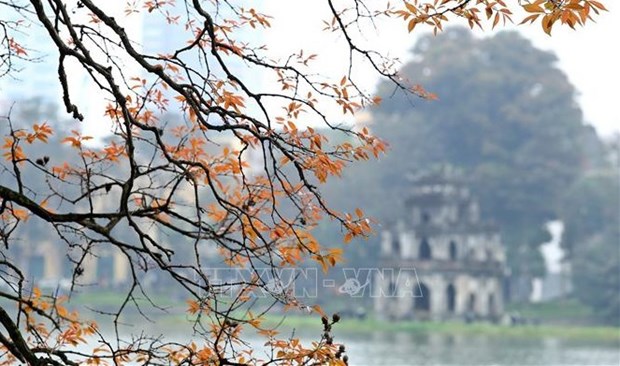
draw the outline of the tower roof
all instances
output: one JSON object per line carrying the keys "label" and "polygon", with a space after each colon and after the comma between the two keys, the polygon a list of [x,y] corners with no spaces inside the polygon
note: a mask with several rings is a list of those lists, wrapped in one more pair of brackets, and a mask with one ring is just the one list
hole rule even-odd
{"label": "tower roof", "polygon": [[418,173],[410,174],[407,178],[411,185],[410,192],[405,202],[409,206],[413,205],[430,206],[441,205],[447,203],[458,203],[464,205],[468,205],[472,200],[471,195],[461,172],[455,168],[448,166],[442,166],[434,169]]}

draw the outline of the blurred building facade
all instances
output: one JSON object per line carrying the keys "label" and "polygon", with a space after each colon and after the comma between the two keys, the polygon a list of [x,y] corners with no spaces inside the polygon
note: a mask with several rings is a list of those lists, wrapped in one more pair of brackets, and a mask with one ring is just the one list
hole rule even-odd
{"label": "blurred building facade", "polygon": [[408,214],[391,229],[382,233],[380,266],[383,270],[375,278],[373,289],[374,306],[378,316],[387,319],[432,319],[437,320],[454,318],[479,319],[498,319],[503,311],[503,281],[505,273],[505,253],[499,233],[493,225],[481,220],[478,203],[463,183],[456,172],[448,168],[443,169],[411,178],[412,190],[405,202]]}
{"label": "blurred building facade", "polygon": [[[67,290],[74,284],[86,291],[91,290],[95,291],[123,287],[131,284],[135,276],[145,286],[155,286],[161,288],[172,280],[169,277],[153,269],[158,265],[147,255],[139,257],[136,251],[125,250],[104,241],[96,242],[80,235],[80,230],[75,231],[64,228],[55,228],[48,223],[32,216],[9,248],[7,254],[10,260],[21,270],[27,285],[35,287]],[[206,241],[196,244],[194,239],[184,237],[153,223],[150,219],[134,217],[133,221],[141,228],[141,232],[160,245],[175,251],[175,259],[188,253],[199,252],[204,264],[217,257],[217,247],[212,241]],[[93,212],[116,212],[120,201],[120,189],[113,188],[110,192],[92,196]],[[146,241],[142,243],[132,227],[123,219],[114,227],[115,235],[118,240],[140,248],[145,245],[154,253],[161,252]],[[187,184],[174,191],[174,199],[178,204],[177,212],[190,218],[195,214],[194,201],[194,192]],[[148,196],[167,197],[171,192],[170,188],[164,189],[157,186],[142,189]],[[145,202],[151,201],[143,195]]]}

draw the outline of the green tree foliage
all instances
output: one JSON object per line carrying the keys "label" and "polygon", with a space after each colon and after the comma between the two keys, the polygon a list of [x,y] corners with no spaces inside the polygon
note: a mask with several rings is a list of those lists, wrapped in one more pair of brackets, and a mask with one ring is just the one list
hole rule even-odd
{"label": "green tree foliage", "polygon": [[620,228],[610,226],[603,232],[592,237],[588,240],[583,242],[574,252],[573,267],[573,278],[575,294],[579,300],[593,309],[598,317],[608,323],[620,325],[620,281],[620,262],[619,258]]}
{"label": "green tree foliage", "polygon": [[593,129],[584,125],[581,111],[575,101],[576,92],[564,73],[556,67],[556,57],[551,53],[535,49],[531,43],[516,33],[503,32],[489,38],[476,38],[467,29],[453,28],[438,36],[422,37],[413,50],[414,58],[401,69],[402,78],[416,81],[438,96],[438,100],[429,102],[412,99],[385,82],[378,87],[384,102],[373,111],[373,131],[391,143],[391,151],[382,161],[351,170],[345,180],[332,188],[330,200],[337,200],[343,190],[356,192],[360,200],[351,202],[374,208],[371,212],[383,221],[395,220],[403,214],[401,200],[407,193],[406,173],[424,170],[439,164],[448,164],[461,168],[481,202],[483,216],[495,221],[500,225],[513,271],[532,274],[542,274],[543,264],[536,246],[547,239],[544,222],[558,217],[557,204],[565,188],[585,170],[602,164],[603,148]]}
{"label": "green tree foliage", "polygon": [[576,181],[566,192],[562,205],[562,218],[565,223],[565,230],[563,243],[569,253],[573,269],[574,293],[583,303],[590,306],[600,318],[608,322],[620,323],[620,245],[620,175],[618,169],[611,167],[605,170],[593,172]]}

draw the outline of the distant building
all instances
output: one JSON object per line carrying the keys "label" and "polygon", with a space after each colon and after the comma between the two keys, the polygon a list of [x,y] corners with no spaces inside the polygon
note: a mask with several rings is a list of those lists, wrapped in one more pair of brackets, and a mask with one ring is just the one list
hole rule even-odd
{"label": "distant building", "polygon": [[[24,232],[10,245],[7,255],[22,271],[28,285],[46,288],[61,288],[66,290],[70,287],[75,274],[75,283],[85,290],[96,290],[126,286],[132,282],[134,273],[142,280],[142,284],[148,286],[156,286],[161,289],[163,284],[171,281],[168,275],[151,269],[157,268],[157,264],[146,256],[140,258],[131,250],[120,250],[117,246],[104,242],[88,242],[78,235],[71,235],[64,233],[64,237],[82,245],[70,247],[57,235],[49,235],[50,224],[33,217],[23,228]],[[160,245],[176,251],[175,260],[186,252],[193,253],[194,249],[199,251],[204,265],[217,256],[217,247],[214,242],[205,241],[196,247],[193,239],[167,232],[156,225],[134,218],[140,225],[143,232]],[[94,196],[92,200],[95,212],[113,212],[118,207],[120,190],[113,190],[105,195]],[[150,245],[141,243],[126,221],[122,219],[115,228],[115,235],[119,240],[139,248],[143,245]],[[178,202],[193,202],[195,193],[187,186],[179,186],[175,196]],[[186,210],[176,211],[192,216],[193,210],[191,205]],[[163,191],[159,193],[164,197],[170,191]],[[159,251],[151,247],[154,253]],[[193,248],[189,252],[186,248]],[[83,251],[88,247],[88,252]]]}
{"label": "distant building", "polygon": [[[29,223],[24,226],[23,230],[27,230],[14,242],[10,245],[8,254],[12,261],[21,269],[25,279],[29,285],[45,288],[54,288],[69,289],[76,267],[80,267],[75,274],[75,283],[88,289],[108,288],[122,285],[131,282],[131,269],[126,254],[111,245],[90,243],[83,246],[89,248],[88,254],[79,248],[68,249],[67,244],[58,236],[48,234],[51,228],[50,224],[32,217]],[[100,196],[93,199],[94,209],[102,211],[106,208],[112,208],[114,201],[107,197]],[[73,237],[65,233],[66,237],[79,242],[84,239],[77,237]]]}
{"label": "distant building", "polygon": [[479,204],[452,169],[444,168],[438,171],[411,178],[411,193],[404,202],[407,214],[393,228],[382,233],[380,268],[373,287],[376,313],[381,317],[389,319],[447,319],[451,318],[486,319],[497,319],[503,312],[503,281],[505,270],[505,252],[498,232],[493,225],[480,221]]}

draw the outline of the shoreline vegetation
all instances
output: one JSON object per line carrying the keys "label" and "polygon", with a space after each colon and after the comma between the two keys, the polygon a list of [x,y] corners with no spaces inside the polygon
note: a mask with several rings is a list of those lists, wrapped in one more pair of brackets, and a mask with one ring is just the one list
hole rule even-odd
{"label": "shoreline vegetation", "polygon": [[[560,325],[544,324],[508,325],[483,322],[466,323],[459,321],[404,321],[392,322],[372,318],[364,319],[342,319],[334,327],[335,334],[345,335],[359,335],[380,332],[390,333],[394,332],[418,334],[470,335],[475,336],[495,336],[511,338],[542,338],[556,338],[568,340],[600,341],[617,343],[620,348],[620,327],[597,325]],[[322,328],[320,317],[316,316],[279,313],[264,315],[263,324],[264,328],[277,330],[281,333],[294,332],[298,334],[321,332]],[[172,331],[175,326],[184,321],[192,321],[191,317],[176,311],[170,314],[156,317],[153,326],[164,327]]]}
{"label": "shoreline vegetation", "polygon": [[[468,323],[456,321],[441,322],[437,321],[404,321],[392,322],[369,318],[364,320],[354,319],[341,320],[334,328],[336,332],[347,333],[380,332],[440,333],[445,334],[501,336],[506,337],[522,337],[535,338],[552,337],[572,339],[616,341],[620,344],[620,327],[602,326],[587,326],[553,325],[542,324],[538,325],[520,325],[516,326],[496,324],[482,322]],[[266,324],[273,325],[282,324],[282,328],[289,329],[321,329],[321,324],[315,317],[295,315],[278,317],[274,314],[266,317]]]}
{"label": "shoreline vegetation", "polygon": [[[370,318],[362,319],[342,319],[333,327],[335,334],[348,335],[360,335],[381,332],[391,333],[395,332],[425,335],[429,334],[485,336],[495,336],[507,338],[530,339],[555,338],[569,340],[611,342],[617,344],[620,348],[620,327],[597,325],[586,326],[582,325],[553,325],[547,324],[514,326],[482,322],[468,323],[457,321],[403,321],[393,322]],[[276,329],[282,334],[293,332],[297,334],[301,334],[321,332],[322,326],[319,316],[288,314],[269,314],[264,317],[263,326],[268,329]],[[179,313],[175,314],[171,314],[157,317],[153,326],[174,331],[174,327],[182,322],[193,320],[189,317]]]}
{"label": "shoreline vegetation", "polygon": [[[462,321],[402,321],[394,322],[377,319],[370,316],[364,319],[355,319],[344,317],[334,326],[334,331],[343,334],[358,334],[378,332],[403,332],[417,334],[432,334],[490,336],[525,338],[546,338],[550,337],[571,340],[609,341],[620,345],[620,327],[596,324],[585,324],[579,321],[569,322],[573,320],[582,319],[592,314],[586,308],[575,302],[558,302],[560,303],[528,304],[517,307],[509,306],[506,313],[516,312],[528,317],[535,317],[541,321],[537,324],[512,325],[483,322],[466,323]],[[277,312],[265,315],[263,325],[267,328],[276,328],[282,332],[293,331],[303,333],[321,331],[322,325],[319,317],[292,312],[288,313]],[[151,320],[150,326],[174,331],[175,325],[193,319],[186,314],[186,305],[170,298],[163,297],[155,300],[167,310],[148,314]],[[72,305],[96,304],[110,310],[120,304],[118,295],[108,292],[100,293],[81,294],[68,301]],[[131,311],[124,315],[125,324],[131,324],[131,320],[140,315]],[[94,313],[81,315],[86,319],[102,320],[102,315]],[[557,322],[558,318],[565,321]],[[106,323],[99,321],[100,325]]]}

